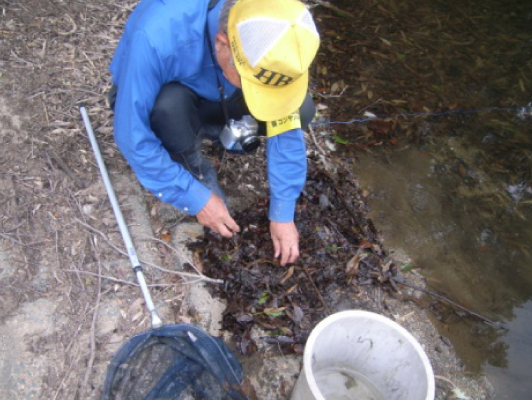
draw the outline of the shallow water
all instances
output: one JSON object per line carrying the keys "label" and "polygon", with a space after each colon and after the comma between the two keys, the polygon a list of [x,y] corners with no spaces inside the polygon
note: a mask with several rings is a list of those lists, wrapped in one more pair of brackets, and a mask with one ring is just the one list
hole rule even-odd
{"label": "shallow water", "polygon": [[314,376],[317,385],[324,398],[328,400],[384,400],[384,396],[370,380],[355,371],[348,370],[344,368],[330,368],[321,370],[315,372]]}
{"label": "shallow water", "polygon": [[468,164],[479,180],[473,185],[450,167],[455,161],[458,154],[464,159],[470,150],[460,138],[443,138],[423,147],[411,145],[371,156],[361,156],[354,168],[363,188],[369,190],[373,221],[383,234],[386,248],[395,250],[397,255],[407,254],[411,261],[410,267],[418,268],[428,280],[429,288],[438,290],[460,304],[494,321],[502,321],[508,331],[496,329],[473,318],[461,318],[452,312],[434,319],[441,333],[452,341],[460,358],[472,372],[486,373],[497,394],[497,399],[529,399],[532,392],[532,258],[532,212],[529,200],[530,187],[523,183],[521,202],[512,196],[513,188],[491,176],[489,169],[484,170]]}
{"label": "shallow water", "polygon": [[[345,143],[358,143],[352,146],[338,142],[340,157],[352,161],[353,171],[369,195],[373,222],[383,233],[386,249],[396,249],[396,257],[408,256],[404,268],[416,268],[427,278],[428,286],[489,320],[502,323],[507,329],[498,329],[477,319],[440,309],[434,313],[434,320],[442,336],[449,338],[468,371],[487,375],[496,392],[496,399],[531,399],[532,388],[532,118],[527,119],[515,108],[529,106],[532,101],[532,4],[529,0],[421,0],[414,2],[388,2],[375,4],[369,0],[361,5],[367,19],[360,28],[368,40],[374,39],[364,28],[367,23],[387,41],[386,51],[398,53],[393,58],[380,47],[382,62],[359,58],[353,71],[361,77],[350,85],[368,82],[372,95],[364,86],[355,99],[342,97],[331,108],[331,121],[360,117],[365,109],[376,115],[424,110],[429,111],[462,110],[466,112],[399,118],[380,132],[369,124],[337,125],[333,127]],[[333,115],[356,108],[357,115]],[[503,108],[482,112],[478,110],[491,107]],[[399,103],[403,109],[393,108]]]}

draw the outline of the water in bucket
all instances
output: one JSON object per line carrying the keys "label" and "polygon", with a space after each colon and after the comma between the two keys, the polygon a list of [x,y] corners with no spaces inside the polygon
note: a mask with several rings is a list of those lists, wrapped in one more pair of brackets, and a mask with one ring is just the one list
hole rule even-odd
{"label": "water in bucket", "polygon": [[421,346],[412,335],[397,323],[381,315],[361,310],[346,310],[329,316],[319,323],[312,331],[305,346],[302,371],[292,393],[291,400],[435,400],[435,382],[431,365]]}
{"label": "water in bucket", "polygon": [[327,368],[317,371],[314,375],[318,388],[325,399],[330,400],[385,400],[384,396],[372,382],[361,374],[352,370],[344,368]]}

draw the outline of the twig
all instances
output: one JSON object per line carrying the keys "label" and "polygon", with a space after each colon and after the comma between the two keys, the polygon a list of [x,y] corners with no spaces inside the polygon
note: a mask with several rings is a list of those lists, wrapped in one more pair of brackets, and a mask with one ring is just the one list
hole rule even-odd
{"label": "twig", "polygon": [[220,163],[217,173],[220,174],[221,171],[223,167],[224,161],[226,160],[227,150],[224,149]]}
{"label": "twig", "polygon": [[73,271],[76,272],[76,275],[78,279],[79,285],[84,292],[87,292],[87,289],[83,283],[82,279],[81,281],[81,276],[79,276],[80,272],[80,268],[77,268],[81,266],[81,262],[83,261],[83,257],[84,255],[82,251],[80,251],[79,254],[77,265],[76,267],[76,263],[72,263],[73,268],[74,267]]}
{"label": "twig", "polygon": [[410,288],[430,295],[451,305],[485,322],[498,328],[507,329],[501,322],[497,322],[493,321],[486,317],[463,306],[451,300],[444,296],[432,291],[413,285],[403,282],[394,277],[390,278],[396,283]]}
{"label": "twig", "polygon": [[[64,272],[69,272],[79,274],[83,274],[93,276],[95,276],[99,278],[109,280],[118,283],[134,286],[138,287],[139,285],[133,282],[131,282],[117,278],[101,275],[86,271],[72,270],[64,270]],[[173,284],[149,284],[146,286],[151,287],[166,287],[173,286]]]}
{"label": "twig", "polygon": [[[70,349],[75,342],[77,342],[78,335],[83,326],[83,322],[79,324],[77,329],[75,333],[72,337],[69,343],[66,347],[64,351],[67,355],[70,350]],[[79,350],[79,347],[78,348]]]}
{"label": "twig", "polygon": [[259,265],[263,263],[269,264],[275,267],[276,265],[278,268],[279,264],[278,262],[267,259],[259,259],[250,262],[244,263],[244,265],[247,269],[248,268],[255,265]]}
{"label": "twig", "polygon": [[80,389],[80,394],[85,394],[86,389],[92,370],[95,358],[96,343],[95,338],[95,333],[98,316],[99,309],[101,297],[101,263],[100,256],[99,252],[96,247],[93,240],[91,240],[91,246],[97,260],[98,266],[98,282],[97,291],[96,302],[95,306],[93,310],[93,316],[91,324],[90,337],[90,356],[85,375],[84,380]]}
{"label": "twig", "polygon": [[72,26],[70,30],[66,32],[58,31],[56,31],[56,33],[62,36],[68,36],[76,32],[77,30],[78,29],[76,24],[72,17],[68,14],[65,14],[65,15],[70,22]]}
{"label": "twig", "polygon": [[0,237],[10,241],[15,244],[17,244],[23,247],[30,248],[35,245],[46,243],[50,242],[48,241],[50,240],[44,240],[36,242],[31,242],[26,244],[16,239],[12,238],[8,235],[4,234],[5,233],[0,232]]}
{"label": "twig", "polygon": [[[59,237],[58,232],[59,231],[55,230],[55,244],[56,260],[58,269],[61,270],[62,268],[60,255],[59,250]],[[59,279],[56,273],[56,269],[53,269],[53,274],[58,283],[63,284],[65,283]]]}
{"label": "twig", "polygon": [[[121,9],[121,10],[132,11],[133,9],[132,7],[127,5],[115,3],[109,3],[109,5],[111,5]],[[97,6],[100,7],[102,6]]]}
{"label": "twig", "polygon": [[11,50],[11,54],[12,56],[15,60],[16,61],[26,64],[32,67],[32,68],[34,67],[34,63],[28,61],[23,59],[16,54],[14,50]]}
{"label": "twig", "polygon": [[[8,234],[15,231],[20,227],[25,224],[25,221],[21,221],[23,222],[20,222],[16,225],[12,227],[8,228],[4,228],[4,234]],[[10,195],[10,199],[12,198]],[[2,204],[4,204],[3,202]]]}
{"label": "twig", "polygon": [[326,157],[327,155],[323,149],[321,147],[317,141],[316,137],[315,136],[313,128],[309,125],[308,128],[310,135],[317,149],[321,154],[322,156]]}
{"label": "twig", "polygon": [[[64,384],[70,376],[72,369],[77,357],[79,353],[80,350],[78,346],[78,350],[76,354],[76,357],[73,357],[71,361],[67,372],[63,378],[61,382],[57,388],[54,396],[52,400],[56,400],[58,396],[61,391]],[[64,352],[68,352],[68,349]],[[79,333],[79,328],[78,331]]]}
{"label": "twig", "polygon": [[307,267],[305,266],[303,266],[303,268],[311,284],[315,290],[322,304],[329,314],[332,314],[331,310],[326,303],[318,288],[311,277]]}
{"label": "twig", "polygon": [[[144,237],[149,240],[155,241],[162,244],[172,251],[176,254],[178,258],[180,258],[180,254],[178,250],[163,240],[148,235],[142,234],[138,236]],[[182,265],[186,263],[190,264],[194,270],[198,273],[198,275],[202,278],[206,277],[194,264],[192,260],[185,256],[183,256],[184,260],[180,260]]]}
{"label": "twig", "polygon": [[342,17],[355,17],[352,13],[345,11],[333,5],[328,2],[321,0],[311,0],[312,2],[316,4],[332,10],[333,11],[338,15]]}
{"label": "twig", "polygon": [[[58,89],[50,91],[44,91],[47,95],[66,94],[71,94],[74,90],[74,92],[78,92],[92,94],[98,96],[98,98],[103,98],[104,94],[81,88],[73,86],[69,86],[69,88],[67,89]],[[28,97],[28,99],[32,99],[37,96],[42,94],[43,92],[41,91]],[[63,115],[67,115],[69,114],[65,114]]]}
{"label": "twig", "polygon": [[46,126],[49,126],[50,124],[49,116],[46,104],[44,100],[42,102],[45,116],[46,122]]}
{"label": "twig", "polygon": [[[197,281],[204,281],[210,283],[221,285],[225,282],[223,280],[219,279],[210,278],[202,274],[200,275],[185,272],[170,270],[161,267],[149,262],[141,260],[143,264],[147,265],[160,271],[188,278],[193,278]],[[190,282],[185,282],[188,283]]]}
{"label": "twig", "polygon": [[350,85],[347,85],[343,87],[340,93],[336,94],[323,94],[318,91],[315,92],[319,97],[327,99],[332,98],[338,98],[342,97],[344,93],[349,86]]}
{"label": "twig", "polygon": [[1,237],[12,242],[12,243],[17,244],[23,247],[28,247],[25,244],[11,237],[0,232],[0,237]]}
{"label": "twig", "polygon": [[50,161],[53,160],[57,163],[60,168],[70,177],[77,187],[78,185],[79,189],[84,187],[83,183],[76,177],[74,173],[70,168],[57,153],[52,150],[47,150],[46,153]]}
{"label": "twig", "polygon": [[457,388],[455,384],[449,379],[439,375],[435,375],[435,379],[438,379],[448,383],[455,389]]}
{"label": "twig", "polygon": [[[199,275],[185,272],[169,270],[161,267],[155,264],[143,260],[139,260],[144,264],[151,267],[164,272],[180,276],[182,277],[198,279],[209,283],[218,284],[224,284],[223,280],[210,278],[204,275]],[[82,221],[76,218],[74,220],[86,228],[98,234],[106,241],[108,245],[116,251],[123,255],[128,257],[128,254],[111,243],[105,234]]]}
{"label": "twig", "polygon": [[84,51],[80,52],[84,55],[87,60],[91,65],[93,69],[96,69],[96,67],[92,61],[87,55]]}
{"label": "twig", "polygon": [[358,111],[358,114],[362,114],[363,111],[365,111],[370,108],[381,102],[383,100],[380,98],[378,99],[372,103],[364,107]]}
{"label": "twig", "polygon": [[375,297],[377,298],[377,304],[379,308],[379,310],[383,310],[382,291],[382,287],[379,285],[374,288]]}
{"label": "twig", "polygon": [[319,153],[320,158],[322,162],[327,170],[332,171],[333,167],[331,163],[327,160],[327,155],[317,141],[316,137],[315,136],[313,128],[309,125],[308,128],[309,133],[311,138]]}

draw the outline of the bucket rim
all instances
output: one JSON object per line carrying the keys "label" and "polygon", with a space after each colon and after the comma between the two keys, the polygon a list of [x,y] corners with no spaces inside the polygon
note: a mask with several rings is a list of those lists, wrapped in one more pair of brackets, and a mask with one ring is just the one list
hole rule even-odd
{"label": "bucket rim", "polygon": [[309,388],[317,400],[327,400],[322,396],[320,392],[312,371],[312,354],[308,349],[314,348],[317,339],[322,332],[328,327],[335,322],[346,318],[359,317],[363,317],[384,323],[390,327],[399,331],[404,337],[414,348],[419,355],[425,371],[427,382],[427,392],[425,400],[434,400],[435,396],[435,379],[433,369],[428,357],[418,341],[413,336],[410,332],[396,322],[387,317],[373,312],[362,310],[345,310],[333,314],[320,321],[312,331],[307,341],[303,356],[303,367]]}

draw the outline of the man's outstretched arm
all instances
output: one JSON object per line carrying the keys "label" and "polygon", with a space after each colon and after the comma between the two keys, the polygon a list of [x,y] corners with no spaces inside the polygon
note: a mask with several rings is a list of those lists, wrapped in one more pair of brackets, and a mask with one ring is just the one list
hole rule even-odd
{"label": "man's outstretched arm", "polygon": [[280,257],[281,265],[295,262],[299,256],[299,235],[294,222],[295,204],[305,183],[307,166],[306,159],[306,146],[302,131],[299,127],[267,139],[267,146],[268,179],[270,186],[270,209],[269,213],[270,223],[270,231],[274,248],[274,258]]}

